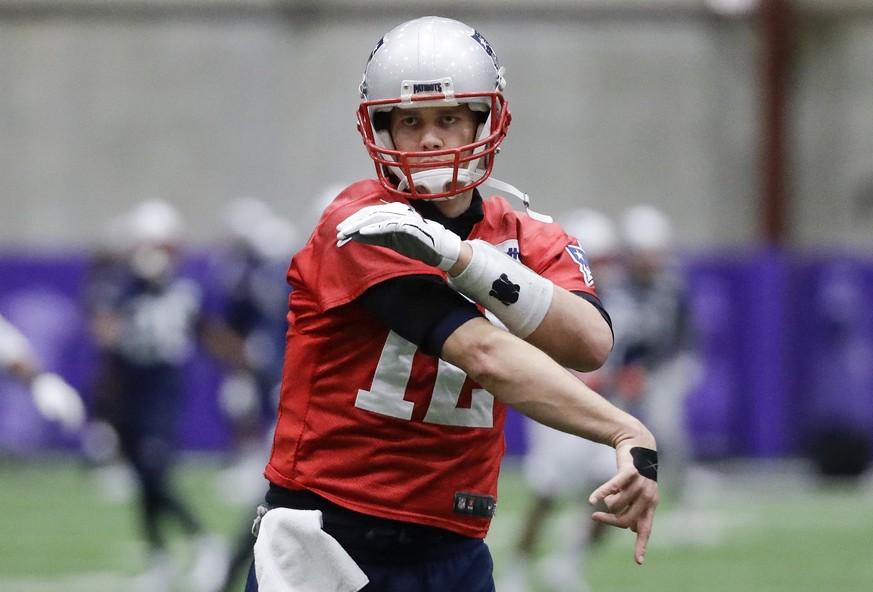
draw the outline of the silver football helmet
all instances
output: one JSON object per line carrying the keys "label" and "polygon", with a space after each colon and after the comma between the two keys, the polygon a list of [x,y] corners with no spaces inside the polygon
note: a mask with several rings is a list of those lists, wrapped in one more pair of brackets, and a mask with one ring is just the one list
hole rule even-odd
{"label": "silver football helmet", "polygon": [[[361,103],[358,112],[358,127],[370,156],[374,161],[380,182],[392,193],[420,199],[449,199],[484,182],[491,173],[494,156],[507,131],[511,116],[502,93],[505,86],[503,71],[490,45],[474,28],[452,19],[431,16],[408,21],[391,30],[377,43],[368,60],[360,87]],[[395,108],[455,106],[466,103],[472,111],[482,112],[482,121],[474,143],[457,148],[428,152],[402,152],[395,149],[387,129],[386,114]],[[444,155],[445,161],[410,162],[410,159]]]}

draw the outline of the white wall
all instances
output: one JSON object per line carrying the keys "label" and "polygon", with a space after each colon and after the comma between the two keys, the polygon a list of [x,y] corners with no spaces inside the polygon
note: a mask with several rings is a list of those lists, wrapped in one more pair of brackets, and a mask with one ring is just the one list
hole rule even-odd
{"label": "white wall", "polygon": [[[262,197],[308,228],[314,203],[327,187],[374,173],[355,128],[356,90],[367,55],[381,34],[403,20],[425,12],[431,3],[236,0],[0,1],[0,246],[94,244],[112,217],[147,196],[169,198],[183,211],[194,242],[211,242],[221,233],[220,207],[226,200],[243,194]],[[727,247],[756,240],[759,233],[759,48],[756,26],[748,19],[715,16],[702,0],[494,2],[445,2],[441,14],[461,18],[486,35],[506,68],[513,121],[494,175],[530,193],[536,210],[558,214],[582,203],[615,214],[628,205],[648,200],[664,207],[674,219],[682,244]],[[822,3],[805,1],[792,82],[791,142],[792,237],[797,245],[873,244],[873,198],[857,197],[873,177],[873,3],[847,2],[851,12],[822,12]]]}

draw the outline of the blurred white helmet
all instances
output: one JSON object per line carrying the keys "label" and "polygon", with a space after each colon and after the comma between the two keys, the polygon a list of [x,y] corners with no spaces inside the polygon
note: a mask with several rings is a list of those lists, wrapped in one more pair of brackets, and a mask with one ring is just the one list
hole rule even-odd
{"label": "blurred white helmet", "polygon": [[621,216],[620,227],[621,241],[630,252],[642,253],[669,250],[673,242],[671,225],[666,215],[658,209],[650,205],[637,205],[626,210]]}
{"label": "blurred white helmet", "polygon": [[251,242],[260,221],[272,216],[272,210],[267,203],[255,197],[245,196],[230,201],[225,205],[223,213],[224,224],[234,239],[247,243]]}
{"label": "blurred white helmet", "polygon": [[177,210],[166,201],[155,199],[140,202],[126,217],[126,222],[123,227],[126,233],[128,244],[133,245],[142,243],[157,244],[170,244],[179,242],[182,237],[183,226],[181,217]]}
{"label": "blurred white helmet", "polygon": [[293,255],[298,245],[299,235],[296,227],[289,221],[281,217],[273,215],[260,219],[256,231],[251,238],[251,246],[258,255],[267,261],[287,261]]}
{"label": "blurred white helmet", "polygon": [[273,213],[272,209],[265,201],[252,197],[242,197],[231,201],[225,206],[224,213],[225,224],[234,239],[259,258],[271,261],[289,259],[297,245],[299,234],[295,226],[289,221]]}
{"label": "blurred white helmet", "polygon": [[142,202],[124,217],[120,227],[123,231],[132,270],[139,276],[150,281],[159,282],[168,278],[172,271],[179,246],[182,240],[183,228],[181,216],[175,208],[165,201],[155,199]]}
{"label": "blurred white helmet", "polygon": [[577,239],[589,258],[606,258],[616,255],[619,250],[619,240],[614,222],[606,215],[598,211],[588,208],[579,208],[568,213],[562,217],[561,224],[566,232]]}
{"label": "blurred white helmet", "polygon": [[311,219],[318,220],[326,208],[332,203],[334,199],[342,193],[351,183],[332,183],[321,190],[314,200],[309,201],[308,213]]}
{"label": "blurred white helmet", "polygon": [[[403,23],[383,36],[370,54],[360,87],[361,103],[358,112],[358,127],[370,157],[374,160],[379,180],[388,191],[408,197],[424,199],[448,199],[484,182],[491,172],[496,151],[505,136],[510,117],[502,92],[505,86],[503,71],[491,46],[475,29],[458,21],[442,17],[428,16]],[[467,103],[471,110],[482,113],[482,121],[475,142],[458,148],[428,152],[402,152],[395,150],[387,129],[386,116],[393,108],[452,107]],[[442,157],[443,161],[409,162],[409,158],[422,158],[426,156]]]}

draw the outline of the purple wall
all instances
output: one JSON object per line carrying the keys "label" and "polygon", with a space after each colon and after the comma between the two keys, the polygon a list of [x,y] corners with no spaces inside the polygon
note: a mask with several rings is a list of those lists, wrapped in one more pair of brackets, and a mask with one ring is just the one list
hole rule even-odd
{"label": "purple wall", "polygon": [[[698,335],[698,350],[704,363],[704,380],[689,394],[687,412],[697,454],[705,459],[745,456],[769,457],[801,454],[817,429],[826,424],[848,424],[873,434],[873,260],[841,255],[815,256],[766,251],[694,255],[686,264],[692,296],[692,308]],[[86,253],[20,253],[0,252],[0,312],[28,335],[49,368],[62,374],[87,397],[95,365],[79,298],[87,265]],[[190,365],[188,403],[181,430],[185,448],[217,451],[229,446],[229,436],[214,399],[221,368],[201,351]],[[75,446],[74,438],[59,433],[37,415],[25,390],[8,379],[0,377],[0,452],[23,453],[44,448]],[[211,294],[208,258],[204,255],[189,258],[183,273],[203,283]],[[509,454],[521,454],[525,445],[519,416],[510,413],[507,429]]]}
{"label": "purple wall", "polygon": [[689,396],[687,411],[697,453],[704,458],[721,458],[731,456],[784,456],[804,452],[819,429],[831,425],[854,425],[871,435],[873,431],[873,260],[843,255],[815,256],[772,251],[690,260],[688,271],[699,343],[698,348],[705,366],[704,380]]}
{"label": "purple wall", "polygon": [[[90,386],[95,376],[97,362],[85,323],[85,316],[80,297],[88,267],[87,253],[7,253],[0,253],[0,313],[29,337],[47,369],[58,372],[81,392],[87,403],[91,400]],[[230,438],[216,402],[215,395],[222,367],[202,351],[198,351],[188,367],[188,398],[179,431],[185,448],[211,450],[227,448]],[[0,376],[0,451],[23,453],[48,447],[71,447],[77,444],[75,437],[64,434],[42,419],[32,405],[27,391],[19,384],[7,377]],[[215,308],[215,293],[210,288],[210,259],[205,256],[195,256],[186,261],[181,274],[193,278],[206,287],[206,309]]]}

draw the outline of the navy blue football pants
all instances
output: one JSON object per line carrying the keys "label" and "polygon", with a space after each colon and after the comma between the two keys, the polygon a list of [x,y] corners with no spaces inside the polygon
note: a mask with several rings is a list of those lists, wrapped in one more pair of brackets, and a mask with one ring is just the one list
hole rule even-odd
{"label": "navy blue football pants", "polygon": [[[370,582],[361,592],[496,592],[493,577],[493,563],[490,551],[482,539],[472,539],[457,546],[450,555],[413,564],[373,564],[359,563],[360,568],[366,573]],[[245,592],[259,592],[253,563],[245,586]]]}
{"label": "navy blue football pants", "polygon": [[[267,508],[280,507],[322,511],[324,531],[337,540],[368,577],[370,582],[361,592],[494,592],[493,561],[489,549],[483,539],[472,538],[438,528],[367,516],[338,506],[308,491],[291,491],[271,484],[265,499]],[[246,584],[246,592],[259,592],[253,563]]]}

